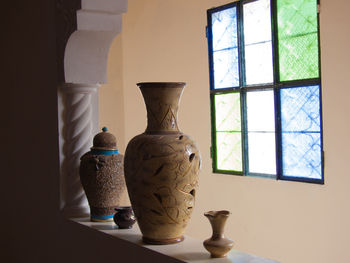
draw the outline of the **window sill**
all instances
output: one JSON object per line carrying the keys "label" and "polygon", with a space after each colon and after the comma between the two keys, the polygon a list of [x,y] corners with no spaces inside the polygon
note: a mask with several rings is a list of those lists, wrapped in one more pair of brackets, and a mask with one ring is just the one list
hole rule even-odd
{"label": "window sill", "polygon": [[263,258],[241,252],[233,249],[226,258],[210,258],[209,254],[202,245],[202,241],[185,235],[185,241],[176,244],[166,245],[148,245],[143,243],[141,239],[141,233],[136,223],[132,229],[118,229],[116,225],[112,222],[91,222],[89,218],[80,218],[78,219],[70,219],[73,221],[84,226],[88,227],[107,234],[119,239],[135,244],[139,246],[176,259],[182,262],[193,263],[266,263],[279,263],[276,261]]}

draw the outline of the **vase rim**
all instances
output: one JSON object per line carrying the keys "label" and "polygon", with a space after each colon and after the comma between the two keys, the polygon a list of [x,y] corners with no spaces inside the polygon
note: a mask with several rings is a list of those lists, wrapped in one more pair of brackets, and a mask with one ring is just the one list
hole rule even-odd
{"label": "vase rim", "polygon": [[204,213],[205,216],[209,216],[214,217],[219,216],[219,215],[228,217],[231,213],[230,211],[226,210],[221,210],[217,211],[209,211]]}
{"label": "vase rim", "polygon": [[117,206],[115,209],[116,211],[121,210],[132,210],[132,206]]}
{"label": "vase rim", "polygon": [[136,84],[136,85],[140,87],[142,86],[143,88],[149,86],[153,88],[162,88],[166,87],[169,88],[181,86],[185,86],[187,84],[184,82],[140,82]]}

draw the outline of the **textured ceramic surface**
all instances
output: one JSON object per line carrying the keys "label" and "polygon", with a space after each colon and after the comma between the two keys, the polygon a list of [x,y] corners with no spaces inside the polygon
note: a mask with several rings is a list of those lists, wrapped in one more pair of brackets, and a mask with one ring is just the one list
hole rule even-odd
{"label": "textured ceramic surface", "polygon": [[209,220],[211,224],[213,233],[211,237],[203,242],[204,247],[211,253],[211,257],[217,258],[220,257],[226,257],[228,253],[232,248],[234,243],[233,241],[225,237],[224,233],[224,229],[225,225],[227,219],[230,214],[230,212],[226,210],[222,210],[218,211],[209,211],[204,214]]}
{"label": "textured ceramic surface", "polygon": [[125,155],[125,173],[127,186],[131,203],[141,231],[143,235],[144,242],[154,244],[167,244],[182,241],[185,228],[191,216],[194,205],[201,159],[199,151],[194,142],[190,137],[180,132],[177,123],[177,115],[178,105],[185,83],[140,83],[139,85],[145,101],[147,110],[148,125],[145,133],[135,137],[129,142]]}
{"label": "textured ceramic surface", "polygon": [[106,128],[103,133],[96,135],[94,139],[94,147],[92,147],[90,152],[88,152],[81,157],[80,172],[80,179],[88,200],[91,212],[91,221],[112,221],[115,213],[115,208],[119,206],[120,198],[126,187],[123,168],[123,155],[119,154],[116,147],[115,137],[109,133],[108,134]]}
{"label": "textured ceramic surface", "polygon": [[135,224],[136,220],[131,206],[122,206],[115,209],[116,213],[113,218],[114,222],[117,224],[119,229],[130,229]]}

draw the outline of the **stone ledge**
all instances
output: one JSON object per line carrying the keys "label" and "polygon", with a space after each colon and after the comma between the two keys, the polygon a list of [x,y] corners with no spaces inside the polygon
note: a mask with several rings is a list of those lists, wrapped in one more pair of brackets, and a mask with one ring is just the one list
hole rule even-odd
{"label": "stone ledge", "polygon": [[72,221],[112,236],[129,242],[145,248],[178,260],[181,262],[192,263],[279,263],[276,261],[260,257],[234,250],[230,252],[227,258],[211,258],[208,252],[203,248],[202,241],[185,235],[185,241],[175,244],[167,245],[148,245],[142,242],[141,233],[136,223],[132,229],[118,229],[116,225],[112,222],[108,222],[104,223],[100,222],[91,222],[89,218],[79,218],[77,219],[71,219]]}

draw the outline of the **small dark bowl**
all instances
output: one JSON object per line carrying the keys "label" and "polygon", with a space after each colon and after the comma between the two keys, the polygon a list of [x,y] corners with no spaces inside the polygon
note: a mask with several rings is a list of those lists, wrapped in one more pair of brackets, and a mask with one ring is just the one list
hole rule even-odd
{"label": "small dark bowl", "polygon": [[122,206],[116,208],[116,213],[113,218],[114,222],[118,225],[119,229],[128,229],[132,228],[132,227],[136,221],[136,219],[135,217],[131,206]]}

